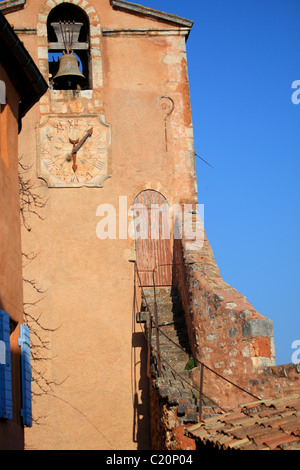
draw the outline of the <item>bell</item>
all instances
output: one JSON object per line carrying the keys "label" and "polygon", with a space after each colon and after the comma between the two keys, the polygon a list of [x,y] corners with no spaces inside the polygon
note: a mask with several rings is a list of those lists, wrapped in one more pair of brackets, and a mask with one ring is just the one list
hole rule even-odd
{"label": "bell", "polygon": [[80,72],[79,68],[79,64],[77,59],[72,51],[69,53],[65,53],[61,56],[59,64],[59,69],[53,80],[56,82],[59,81],[59,83],[63,82],[70,87],[75,84],[79,84],[83,79],[85,79],[84,75]]}

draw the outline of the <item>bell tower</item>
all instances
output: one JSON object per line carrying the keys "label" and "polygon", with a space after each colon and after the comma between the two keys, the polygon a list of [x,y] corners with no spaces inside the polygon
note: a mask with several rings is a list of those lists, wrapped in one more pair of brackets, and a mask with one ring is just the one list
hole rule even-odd
{"label": "bell tower", "polygon": [[[23,230],[23,252],[37,255],[24,267],[24,278],[35,281],[38,291],[24,282],[25,305],[31,307],[28,315],[34,335],[35,353],[33,392],[33,426],[25,432],[28,449],[149,449],[149,379],[147,372],[145,337],[135,321],[136,292],[133,260],[137,260],[151,270],[161,255],[167,264],[172,262],[173,230],[172,207],[186,203],[197,203],[197,192],[186,52],[186,43],[193,21],[121,0],[26,0],[26,8],[8,13],[8,19],[34,58],[49,87],[47,92],[24,119],[20,142],[20,155],[28,170],[27,176],[39,197],[45,201],[44,208],[28,213],[30,230]],[[170,238],[163,243],[137,243],[129,230],[133,222],[132,205],[137,201],[142,204],[162,204],[167,207],[170,221]],[[171,270],[158,273],[162,287],[171,283]],[[100,237],[97,227],[100,222],[104,228]]]}
{"label": "bell tower", "polygon": [[100,21],[95,17],[89,17],[85,11],[91,11],[91,8],[84,9],[72,2],[61,3],[48,11],[46,24],[41,24],[37,31],[41,38],[39,50],[40,57],[47,57],[47,62],[44,58],[40,58],[40,67],[48,74],[49,86],[49,93],[40,107],[42,119],[37,128],[37,137],[38,167],[39,177],[45,180],[49,187],[80,187],[84,186],[95,187],[102,186],[106,178],[110,177],[110,127],[105,122],[103,103],[102,60],[100,47],[91,47],[91,43],[99,42]]}

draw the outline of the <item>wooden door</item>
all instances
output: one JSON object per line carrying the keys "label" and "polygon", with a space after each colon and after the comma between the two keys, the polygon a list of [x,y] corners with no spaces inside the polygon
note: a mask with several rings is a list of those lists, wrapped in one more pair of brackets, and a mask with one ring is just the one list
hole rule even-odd
{"label": "wooden door", "polygon": [[135,226],[135,236],[137,265],[142,286],[153,286],[153,275],[156,286],[168,286],[172,284],[172,255],[170,233],[169,208],[166,199],[158,192],[151,190],[144,190],[136,198],[134,202],[135,214],[138,214],[138,221]]}

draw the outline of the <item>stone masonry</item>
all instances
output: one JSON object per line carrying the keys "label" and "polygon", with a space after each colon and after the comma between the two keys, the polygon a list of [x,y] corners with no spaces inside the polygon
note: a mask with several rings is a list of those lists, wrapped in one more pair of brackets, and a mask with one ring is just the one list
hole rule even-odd
{"label": "stone masonry", "polygon": [[[149,327],[149,311],[152,315],[153,321],[151,335],[152,354],[150,359],[151,363],[151,388],[150,392],[151,400],[151,431],[152,445],[154,449],[166,449],[173,450],[178,448],[193,449],[194,443],[183,435],[185,427],[199,422],[199,413],[200,397],[199,388],[193,384],[191,371],[187,368],[192,358],[184,312],[178,292],[170,287],[144,289],[143,307],[145,311],[140,314],[147,325],[148,341],[150,332]],[[218,412],[218,408],[204,395],[202,401],[203,417],[208,417]],[[157,311],[159,347],[157,345],[155,311],[155,300]],[[159,356],[157,352],[159,348]]]}
{"label": "stone masonry", "polygon": [[[275,366],[275,353],[272,321],[259,314],[243,295],[227,284],[221,277],[209,243],[205,236],[203,246],[193,250],[187,249],[186,241],[176,240],[174,248],[175,270],[175,284],[180,292],[185,315],[192,353],[195,359],[205,364],[204,383],[204,388],[209,397],[223,407],[245,402],[252,398],[272,397],[292,393],[299,388],[299,371],[296,365]],[[192,372],[194,383],[199,383],[199,371],[197,367]]]}
{"label": "stone masonry", "polygon": [[[189,250],[185,241],[175,241],[174,248],[173,287],[167,288],[145,289],[143,303],[145,312],[142,313],[149,329],[149,310],[153,319],[151,342],[152,347],[151,362],[150,392],[151,436],[153,449],[195,449],[195,444],[185,431],[191,425],[216,414],[221,414],[239,404],[272,397],[281,397],[295,393],[299,389],[300,369],[299,365],[289,364],[275,367],[275,359],[272,321],[259,314],[243,295],[224,282],[215,263],[210,244],[205,237],[203,246],[193,250]],[[200,361],[203,365],[202,413],[200,417]],[[159,341],[158,346],[155,327],[156,319],[159,327]],[[195,362],[191,370],[187,370],[186,366],[191,359]],[[159,375],[158,348],[161,362],[161,372]]]}

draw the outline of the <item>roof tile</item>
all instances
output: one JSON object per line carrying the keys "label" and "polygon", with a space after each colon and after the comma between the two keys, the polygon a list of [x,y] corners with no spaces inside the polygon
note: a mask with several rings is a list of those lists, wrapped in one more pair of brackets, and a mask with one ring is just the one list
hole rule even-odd
{"label": "roof tile", "polygon": [[233,411],[204,420],[199,424],[186,429],[186,434],[191,437],[204,443],[212,443],[217,449],[265,450],[281,449],[286,450],[300,450],[300,395],[295,395],[276,399],[275,398],[254,402],[242,406],[241,409]]}

